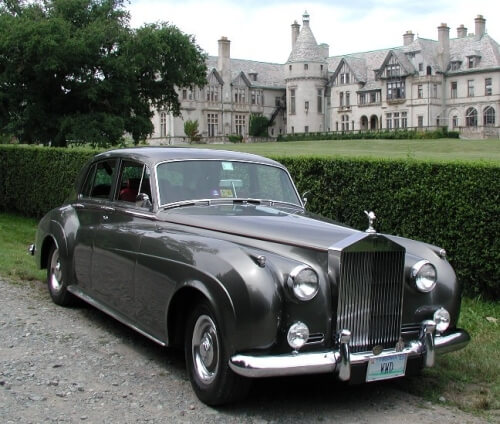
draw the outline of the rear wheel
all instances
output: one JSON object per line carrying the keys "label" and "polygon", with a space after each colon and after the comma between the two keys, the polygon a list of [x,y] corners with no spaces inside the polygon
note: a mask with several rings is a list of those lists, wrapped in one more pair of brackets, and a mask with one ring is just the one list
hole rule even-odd
{"label": "rear wheel", "polygon": [[196,306],[189,318],[185,336],[185,351],[187,370],[193,388],[199,399],[206,404],[214,406],[232,402],[245,396],[250,388],[250,381],[234,373],[229,367],[229,354],[212,310],[207,302],[203,302]]}
{"label": "rear wheel", "polygon": [[54,245],[49,252],[47,271],[47,282],[49,294],[54,302],[55,303],[62,306],[68,306],[74,303],[75,298],[67,289],[67,282],[64,277],[65,271],[60,257],[58,248]]}

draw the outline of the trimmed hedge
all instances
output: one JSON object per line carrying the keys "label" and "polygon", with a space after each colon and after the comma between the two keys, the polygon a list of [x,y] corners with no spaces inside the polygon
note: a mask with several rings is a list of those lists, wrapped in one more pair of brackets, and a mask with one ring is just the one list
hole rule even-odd
{"label": "trimmed hedge", "polygon": [[[482,162],[451,162],[441,163],[410,160],[388,160],[299,157],[273,157],[288,167],[296,182],[300,192],[310,190],[308,210],[365,230],[367,223],[363,210],[373,210],[377,216],[376,227],[378,231],[422,240],[446,248],[448,256],[464,286],[465,293],[470,296],[479,295],[497,300],[500,295],[500,250],[499,197],[500,165]],[[75,178],[81,167],[97,151],[78,149],[61,149],[19,146],[0,146],[0,161],[2,168],[0,175],[0,210],[19,212],[28,216],[41,216],[53,207],[60,205],[72,190]]]}
{"label": "trimmed hedge", "polygon": [[279,135],[277,141],[283,142],[294,141],[336,140],[348,140],[371,139],[428,139],[451,138],[459,138],[459,131],[449,131],[445,128],[441,128],[436,130],[424,130],[416,128],[410,129],[386,130],[369,130],[329,132],[305,133],[300,133],[284,135]]}
{"label": "trimmed hedge", "polygon": [[25,216],[36,217],[41,217],[48,211],[56,206],[61,205],[73,189],[76,178],[84,163],[99,151],[90,149],[37,147],[22,145],[0,145],[0,162],[2,171],[0,173],[0,210],[20,213]]}
{"label": "trimmed hedge", "polygon": [[308,210],[337,220],[359,229],[366,229],[367,223],[363,210],[373,210],[377,216],[376,227],[378,231],[420,240],[446,248],[449,259],[463,284],[465,293],[470,296],[481,294],[488,298],[498,299],[500,295],[500,254],[499,195],[500,167],[495,164],[454,162],[439,163],[408,160],[334,159],[281,157],[275,159],[286,165],[297,183],[300,193],[310,189],[313,193],[308,196]]}

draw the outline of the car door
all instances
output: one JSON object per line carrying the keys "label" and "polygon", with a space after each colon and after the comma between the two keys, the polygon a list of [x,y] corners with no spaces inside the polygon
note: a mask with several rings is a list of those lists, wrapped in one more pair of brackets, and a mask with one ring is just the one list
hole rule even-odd
{"label": "car door", "polygon": [[117,311],[129,320],[135,320],[136,296],[134,285],[134,275],[141,238],[153,215],[147,202],[143,200],[135,201],[140,193],[150,196],[149,173],[145,165],[137,161],[121,160],[119,167],[114,195],[111,200],[102,205],[102,219],[95,233],[92,266],[92,279],[95,284],[96,295],[103,303]]}
{"label": "car door", "polygon": [[103,215],[103,208],[111,196],[111,192],[115,176],[116,159],[100,160],[90,166],[81,189],[78,195],[77,201],[72,205],[75,211],[78,222],[74,245],[73,260],[76,282],[84,292],[90,293],[93,292],[92,270],[92,261],[94,245],[94,240],[96,232],[101,223]]}

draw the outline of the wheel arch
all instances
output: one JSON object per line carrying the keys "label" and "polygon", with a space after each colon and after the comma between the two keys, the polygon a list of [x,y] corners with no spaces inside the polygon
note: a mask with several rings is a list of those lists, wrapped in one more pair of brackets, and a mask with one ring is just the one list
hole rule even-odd
{"label": "wheel arch", "polygon": [[40,252],[40,268],[43,269],[47,269],[48,266],[49,254],[53,246],[57,248],[59,248],[56,240],[53,236],[49,234],[44,238],[42,244]]}
{"label": "wheel arch", "polygon": [[182,347],[184,343],[185,328],[190,314],[197,304],[205,300],[209,303],[215,315],[215,317],[227,342],[232,348],[233,340],[227,335],[234,334],[236,315],[234,306],[227,292],[221,284],[214,281],[208,281],[192,280],[184,283],[174,294],[168,303],[166,321],[167,343],[171,346]]}

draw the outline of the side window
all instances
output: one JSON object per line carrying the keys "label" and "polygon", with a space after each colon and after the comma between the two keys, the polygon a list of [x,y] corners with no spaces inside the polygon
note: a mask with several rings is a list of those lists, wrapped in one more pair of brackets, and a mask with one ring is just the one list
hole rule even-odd
{"label": "side window", "polygon": [[82,196],[86,197],[107,199],[110,195],[112,186],[114,173],[116,166],[116,160],[105,160],[107,161],[102,161],[95,164],[90,168],[81,192]]}
{"label": "side window", "polygon": [[146,165],[137,162],[129,161],[123,161],[122,163],[118,188],[117,200],[135,203],[138,194],[141,193],[147,194],[151,200],[150,177],[149,170]]}

